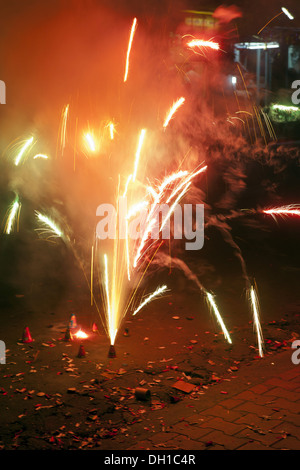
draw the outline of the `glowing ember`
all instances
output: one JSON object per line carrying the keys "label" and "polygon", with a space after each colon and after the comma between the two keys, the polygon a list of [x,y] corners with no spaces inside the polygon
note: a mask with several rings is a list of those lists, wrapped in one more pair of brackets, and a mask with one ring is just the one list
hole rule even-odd
{"label": "glowing ember", "polygon": [[128,46],[126,60],[125,72],[124,77],[124,82],[126,82],[128,77],[129,65],[129,61],[130,53],[132,45],[134,35],[136,30],[137,24],[137,18],[134,18],[131,29],[131,31]]}
{"label": "glowing ember", "polygon": [[163,125],[163,128],[166,128],[168,125],[173,116],[176,112],[183,104],[185,102],[185,98],[184,97],[180,97],[176,102],[174,102],[172,106],[168,112]]}
{"label": "glowing ember", "polygon": [[79,331],[74,334],[75,337],[79,339],[84,339],[88,338],[88,336],[85,332],[80,329]]}

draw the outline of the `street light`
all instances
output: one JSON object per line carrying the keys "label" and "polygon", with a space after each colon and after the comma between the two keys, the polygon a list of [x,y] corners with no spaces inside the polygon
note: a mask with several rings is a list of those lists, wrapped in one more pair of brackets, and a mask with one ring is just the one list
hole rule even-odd
{"label": "street light", "polygon": [[284,7],[281,8],[283,13],[291,20],[295,19],[294,18],[294,16]]}
{"label": "street light", "polygon": [[295,19],[294,18],[294,16],[284,7],[281,8],[282,11],[276,15],[270,20],[261,28],[257,34],[258,36],[265,28],[265,27],[269,24],[275,19],[281,15],[284,14],[291,20]]}

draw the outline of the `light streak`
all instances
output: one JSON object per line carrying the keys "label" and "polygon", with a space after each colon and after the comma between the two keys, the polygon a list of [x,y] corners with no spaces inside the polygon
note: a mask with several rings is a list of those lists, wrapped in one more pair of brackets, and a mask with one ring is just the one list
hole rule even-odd
{"label": "light streak", "polygon": [[49,157],[47,155],[43,154],[37,154],[32,158],[35,159],[40,158],[44,159],[48,159]]}
{"label": "light streak", "polygon": [[200,47],[210,48],[215,50],[219,50],[220,48],[219,44],[215,42],[198,39],[194,39],[190,41],[186,44],[191,48],[197,47],[201,48]]}
{"label": "light streak", "polygon": [[69,105],[70,104],[66,105],[62,111],[61,117],[60,142],[61,149],[63,154],[65,146],[66,146],[66,129],[69,112]]}
{"label": "light streak", "polygon": [[211,293],[207,292],[205,292],[209,303],[221,327],[225,337],[230,344],[232,344],[232,341],[224,323],[220,313],[214,299],[214,297]]}
{"label": "light streak", "polygon": [[140,157],[140,155],[144,140],[146,132],[146,130],[144,129],[142,129],[140,135],[137,149],[135,159],[134,170],[132,178],[133,183],[134,182],[136,178],[138,168]]}
{"label": "light streak", "polygon": [[137,18],[134,18],[131,29],[130,35],[127,52],[126,58],[126,62],[124,78],[124,83],[127,81],[129,68],[129,60],[132,44],[133,40],[137,25]]}
{"label": "light streak", "polygon": [[28,139],[21,148],[15,160],[15,164],[17,167],[25,155],[25,153],[29,148],[33,142],[34,138],[32,137]]}
{"label": "light streak", "polygon": [[250,299],[253,315],[254,321],[254,325],[256,330],[257,336],[257,340],[259,352],[260,357],[263,357],[263,347],[264,341],[263,339],[261,327],[259,319],[259,304],[257,295],[255,290],[253,286],[251,286],[250,291]]}
{"label": "light streak", "polygon": [[107,304],[108,322],[108,330],[109,336],[111,343],[111,345],[114,345],[115,340],[117,332],[117,328],[115,328],[114,323],[115,320],[111,306],[110,291],[109,285],[108,266],[108,259],[106,254],[104,255],[105,271],[105,288]]}
{"label": "light streak", "polygon": [[63,237],[63,233],[55,223],[48,217],[42,214],[37,211],[35,211],[37,217],[39,221],[43,223],[51,230],[52,234],[54,234],[59,237]]}
{"label": "light streak", "polygon": [[136,315],[142,308],[164,292],[166,292],[168,286],[164,285],[158,288],[144,300],[134,312],[133,315]]}
{"label": "light streak", "polygon": [[296,111],[294,112],[300,111],[300,109],[299,107],[283,105],[278,104],[274,104],[272,107],[273,109],[277,109],[283,111]]}
{"label": "light streak", "polygon": [[278,215],[283,216],[300,216],[300,205],[298,204],[294,205],[290,204],[292,205],[288,205],[274,208],[261,211],[263,212],[263,213],[274,216]]}
{"label": "light streak", "polygon": [[185,99],[186,98],[182,97],[175,102],[173,104],[167,114],[163,125],[163,128],[166,128],[168,125],[173,116],[178,109],[178,108],[182,106],[185,101]]}
{"label": "light streak", "polygon": [[9,211],[9,216],[8,214],[6,225],[5,223],[4,233],[9,234],[11,233],[13,226],[17,216],[18,212],[20,209],[21,205],[20,205],[18,196],[17,195],[14,202],[13,202]]}
{"label": "light streak", "polygon": [[88,147],[91,152],[95,152],[96,151],[96,147],[94,139],[91,133],[85,133],[84,137],[87,143]]}
{"label": "light streak", "polygon": [[111,140],[114,140],[114,132],[115,130],[114,125],[111,121],[111,123],[109,123],[109,127],[110,135]]}

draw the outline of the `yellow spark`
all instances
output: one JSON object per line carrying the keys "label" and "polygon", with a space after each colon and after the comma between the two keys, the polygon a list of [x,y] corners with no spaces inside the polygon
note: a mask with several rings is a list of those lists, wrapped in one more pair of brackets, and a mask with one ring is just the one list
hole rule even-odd
{"label": "yellow spark", "polygon": [[11,206],[7,220],[6,225],[5,223],[4,233],[9,234],[11,233],[13,225],[15,221],[17,214],[20,209],[21,206],[19,202],[18,195],[15,200]]}
{"label": "yellow spark", "polygon": [[130,181],[131,181],[133,175],[132,174],[128,176],[126,183],[124,192],[123,197],[125,197],[127,193]]}
{"label": "yellow spark", "polygon": [[162,286],[158,288],[144,300],[134,312],[133,315],[135,315],[147,304],[153,300],[167,290],[167,286],[165,285]]}
{"label": "yellow spark", "polygon": [[171,207],[168,212],[164,220],[161,225],[160,230],[161,232],[164,227],[166,223],[170,217],[179,201],[184,195],[187,191],[189,187],[191,184],[191,182],[188,182]]}
{"label": "yellow spark", "polygon": [[252,310],[253,311],[254,325],[256,330],[257,336],[257,340],[260,358],[264,356],[263,351],[264,340],[263,339],[262,331],[259,318],[259,304],[257,294],[253,286],[251,286],[250,291],[250,298]]}
{"label": "yellow spark", "polygon": [[62,153],[62,155],[66,144],[66,129],[69,112],[69,105],[70,104],[66,105],[62,111],[61,115],[60,138],[61,147]]}
{"label": "yellow spark", "polygon": [[110,137],[112,141],[114,138],[114,130],[115,132],[114,124],[111,122],[109,125]]}
{"label": "yellow spark", "polygon": [[132,179],[133,183],[135,181],[138,167],[140,156],[141,151],[145,136],[147,130],[143,129],[141,131],[137,149],[135,159],[134,170]]}
{"label": "yellow spark", "polygon": [[21,148],[15,160],[15,165],[18,166],[25,154],[26,150],[30,147],[33,142],[34,138],[32,137],[30,138],[29,138]]}
{"label": "yellow spark", "polygon": [[95,152],[96,151],[96,147],[94,139],[91,133],[85,133],[84,137],[87,143],[88,147],[91,152]]}
{"label": "yellow spark", "polygon": [[117,330],[114,326],[114,320],[113,313],[111,308],[110,291],[109,286],[108,265],[108,259],[106,254],[104,255],[105,271],[105,289],[107,302],[108,322],[108,328],[110,340],[112,346],[114,344],[117,331]]}
{"label": "yellow spark", "polygon": [[38,220],[45,224],[51,231],[51,232],[59,237],[63,237],[63,233],[55,223],[48,217],[44,215],[43,215],[37,211],[35,211],[37,216]]}
{"label": "yellow spark", "polygon": [[127,52],[126,61],[125,71],[124,78],[124,83],[126,82],[128,77],[129,63],[130,52],[131,50],[133,40],[137,25],[137,18],[134,18],[131,29],[130,35]]}
{"label": "yellow spark", "polygon": [[47,155],[43,154],[37,154],[32,158],[35,159],[40,158],[44,159],[48,159],[49,157]]}
{"label": "yellow spark", "polygon": [[229,334],[224,323],[217,306],[215,302],[214,297],[211,293],[207,292],[206,291],[206,295],[209,303],[221,327],[225,337],[230,344],[232,344],[232,342]]}
{"label": "yellow spark", "polygon": [[188,183],[191,179],[195,177],[199,174],[205,171],[206,171],[207,167],[207,165],[206,165],[199,170],[193,173],[187,178],[175,189],[167,200],[166,203],[168,204],[173,197],[180,191],[182,187]]}
{"label": "yellow spark", "polygon": [[178,108],[182,106],[185,101],[185,99],[186,98],[182,97],[175,102],[174,102],[172,106],[168,112],[166,116],[165,123],[164,121],[163,128],[165,128],[168,126],[169,122],[175,113],[178,109]]}
{"label": "yellow spark", "polygon": [[197,47],[208,47],[212,49],[219,50],[220,47],[218,43],[212,41],[208,41],[197,39],[193,39],[187,44],[190,48]]}

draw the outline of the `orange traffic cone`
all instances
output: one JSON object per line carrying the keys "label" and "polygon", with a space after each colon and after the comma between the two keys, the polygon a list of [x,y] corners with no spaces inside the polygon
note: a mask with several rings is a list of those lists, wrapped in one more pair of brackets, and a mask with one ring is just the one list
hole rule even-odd
{"label": "orange traffic cone", "polygon": [[70,330],[70,327],[68,327],[65,333],[64,341],[71,341],[73,340],[73,336]]}
{"label": "orange traffic cone", "polygon": [[92,331],[95,332],[99,331],[98,330],[98,327],[96,323],[93,323],[92,327]]}
{"label": "orange traffic cone", "polygon": [[110,347],[108,355],[109,358],[115,358],[116,356],[115,346],[114,345],[110,345]]}
{"label": "orange traffic cone", "polygon": [[69,322],[69,328],[73,329],[76,328],[77,328],[77,323],[75,314],[72,314]]}
{"label": "orange traffic cone", "polygon": [[33,342],[33,340],[30,333],[29,328],[30,327],[25,327],[23,334],[22,341],[24,343],[29,343]]}
{"label": "orange traffic cone", "polygon": [[81,343],[77,357],[80,358],[81,358],[86,356],[85,350],[83,345]]}

